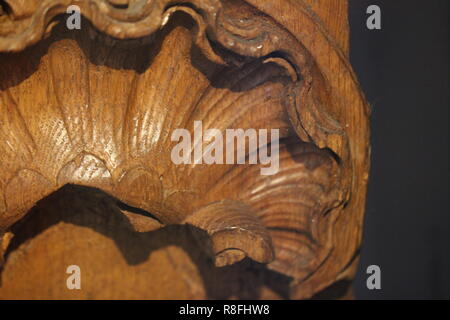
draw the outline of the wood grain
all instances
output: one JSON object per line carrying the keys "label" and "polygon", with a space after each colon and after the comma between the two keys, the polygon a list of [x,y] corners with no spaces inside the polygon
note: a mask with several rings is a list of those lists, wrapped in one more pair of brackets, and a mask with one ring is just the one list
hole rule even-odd
{"label": "wood grain", "polygon": [[[245,1],[191,0],[172,5],[170,1],[75,1],[84,16],[81,30],[68,31],[62,14],[72,0],[34,1],[25,8],[21,1],[3,0],[0,20],[0,229],[4,259],[0,297],[19,298],[243,298],[310,298],[338,281],[352,278],[360,244],[369,161],[368,109],[348,61],[347,5],[345,1]],[[176,165],[170,157],[172,131],[181,127],[193,132],[194,121],[202,121],[204,130],[214,128],[224,132],[229,128],[280,129],[280,170],[273,176],[260,175],[261,165],[208,165],[204,164]],[[88,273],[85,290],[67,292],[64,269],[74,259]]]}

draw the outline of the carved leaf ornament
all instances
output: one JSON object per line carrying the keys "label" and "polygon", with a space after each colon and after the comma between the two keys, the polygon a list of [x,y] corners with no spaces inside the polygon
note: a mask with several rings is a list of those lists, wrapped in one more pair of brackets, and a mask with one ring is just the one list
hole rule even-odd
{"label": "carved leaf ornament", "polygon": [[[76,184],[101,189],[126,204],[151,212],[162,224],[190,224],[206,231],[211,237],[217,267],[228,265],[247,257],[264,264],[270,269],[292,278],[292,292],[297,297],[308,297],[348,274],[359,245],[369,162],[368,135],[368,109],[344,51],[333,39],[321,21],[303,1],[286,0],[279,6],[260,0],[196,0],[182,1],[160,0],[61,0],[23,1],[1,0],[0,28],[0,232],[4,232],[25,215],[36,202],[67,184]],[[204,131],[217,128],[221,133],[232,128],[266,130],[279,129],[279,169],[274,175],[261,175],[262,164],[208,164],[204,163],[175,164],[171,159],[171,151],[177,143],[170,138],[176,128],[185,128],[192,133],[200,120]],[[69,31],[64,28],[64,15],[69,5],[78,5],[84,18],[82,30]],[[191,147],[206,151],[209,141],[194,140]],[[266,148],[274,141],[268,140]]]}

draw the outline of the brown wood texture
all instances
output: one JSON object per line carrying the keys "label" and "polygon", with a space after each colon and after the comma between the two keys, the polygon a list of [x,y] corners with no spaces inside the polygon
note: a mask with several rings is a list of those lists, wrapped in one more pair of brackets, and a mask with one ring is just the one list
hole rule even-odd
{"label": "brown wood texture", "polygon": [[[0,298],[139,299],[274,298],[343,298],[355,271],[361,236],[369,163],[368,108],[348,60],[347,1],[316,0],[192,0],[186,1],[154,0],[26,1],[2,0],[0,6],[0,255],[2,268]],[[203,130],[214,128],[224,132],[229,128],[280,129],[280,170],[273,176],[260,175],[261,164],[176,164],[171,160],[172,132],[179,127],[194,132],[193,121],[203,121]],[[67,290],[65,269],[74,263],[82,269],[82,290]],[[81,30],[67,30],[65,11],[70,4],[79,5],[83,18]]]}

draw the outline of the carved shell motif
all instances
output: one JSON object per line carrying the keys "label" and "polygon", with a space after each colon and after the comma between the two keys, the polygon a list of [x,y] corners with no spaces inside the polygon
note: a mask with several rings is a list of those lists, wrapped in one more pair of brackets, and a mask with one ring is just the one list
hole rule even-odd
{"label": "carved shell motif", "polygon": [[[317,38],[330,48],[330,60],[340,66],[344,78],[354,86],[354,90],[343,90],[331,77],[330,68],[314,58],[312,44],[279,25],[275,18],[264,14],[264,5],[259,1],[234,1],[202,0],[178,1],[175,7],[170,0],[101,1],[35,1],[27,2],[6,0],[8,15],[0,16],[0,80],[0,231],[5,231],[18,220],[39,200],[67,184],[75,184],[99,188],[129,205],[151,212],[163,225],[188,223],[205,230],[212,238],[217,266],[231,264],[247,256],[292,279],[307,296],[335,280],[353,257],[358,243],[345,244],[349,232],[335,233],[336,225],[341,231],[344,219],[351,228],[360,223],[362,211],[359,207],[364,198],[365,184],[354,168],[367,167],[367,151],[352,143],[355,139],[367,140],[366,123],[354,124],[347,114],[350,107],[363,114],[367,111],[362,97],[349,92],[359,91],[350,69],[337,48],[319,31]],[[259,164],[232,165],[176,164],[171,160],[171,151],[177,142],[172,141],[171,134],[176,128],[185,128],[192,132],[194,121],[202,121],[203,130],[214,128],[224,132],[228,128],[280,129],[280,169],[275,175],[261,176]],[[72,2],[80,6],[86,28],[69,33],[62,22],[52,29],[59,16]],[[300,4],[293,5],[305,28],[321,29]],[[331,265],[327,261],[333,254],[333,248],[348,245],[348,252]],[[315,274],[328,273],[327,280],[315,283]],[[206,150],[208,141],[194,141],[192,148],[200,142]],[[46,32],[50,37],[40,40]]]}

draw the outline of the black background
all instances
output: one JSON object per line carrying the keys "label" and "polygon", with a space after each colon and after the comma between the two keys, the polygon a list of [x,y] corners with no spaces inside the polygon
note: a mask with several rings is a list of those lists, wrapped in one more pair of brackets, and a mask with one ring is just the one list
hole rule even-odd
{"label": "black background", "polygon": [[[448,158],[449,60],[449,0],[386,0],[382,1],[350,0],[351,61],[367,99],[372,107],[372,164],[360,267],[354,286],[356,299],[450,299],[450,230]],[[366,26],[366,8],[373,3],[381,7],[382,30],[368,30]],[[371,263],[381,267],[381,290],[368,290],[366,286],[367,268]]]}

